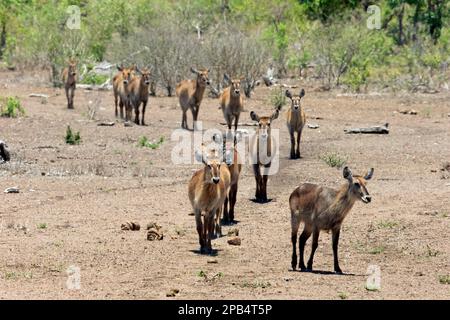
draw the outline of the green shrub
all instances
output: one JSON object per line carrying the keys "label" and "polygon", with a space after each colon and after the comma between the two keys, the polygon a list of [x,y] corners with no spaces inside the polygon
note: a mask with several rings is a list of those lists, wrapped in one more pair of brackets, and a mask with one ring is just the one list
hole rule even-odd
{"label": "green shrub", "polygon": [[81,140],[80,133],[79,131],[74,134],[70,126],[68,126],[67,129],[65,139],[66,143],[72,145],[76,145],[80,144]]}
{"label": "green shrub", "polygon": [[326,163],[331,167],[341,168],[345,163],[346,163],[347,159],[340,155],[336,153],[329,153],[320,157],[320,159],[324,161]]}
{"label": "green shrub", "polygon": [[83,84],[97,85],[101,85],[105,83],[108,79],[109,77],[105,75],[101,75],[92,73],[88,73],[88,74],[84,76],[81,82]]}
{"label": "green shrub", "polygon": [[277,89],[273,91],[270,99],[271,100],[271,104],[276,108],[280,108],[287,104],[287,100],[285,94],[285,92],[281,86],[280,89]]}
{"label": "green shrub", "polygon": [[3,102],[1,100],[0,103],[0,115],[3,117],[17,118],[19,115],[24,115],[25,111],[21,105],[20,100],[16,97],[8,97],[6,100],[2,98]]}
{"label": "green shrub", "polygon": [[138,142],[138,146],[141,147],[147,147],[151,149],[157,149],[164,143],[165,139],[162,135],[159,140],[156,142],[150,142],[146,136],[142,136],[139,140]]}

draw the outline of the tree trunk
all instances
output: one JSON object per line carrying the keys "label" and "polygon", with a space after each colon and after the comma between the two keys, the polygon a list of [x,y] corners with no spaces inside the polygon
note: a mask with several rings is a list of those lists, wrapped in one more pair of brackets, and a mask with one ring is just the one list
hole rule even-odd
{"label": "tree trunk", "polygon": [[6,36],[7,38],[6,29],[6,21],[3,21],[2,24],[1,28],[0,43],[0,60],[3,56],[3,53],[6,47]]}
{"label": "tree trunk", "polygon": [[403,5],[402,3],[401,8],[397,16],[398,20],[398,43],[399,45],[403,45],[404,43],[404,37],[403,33],[404,33],[403,29],[403,25],[404,9],[404,3]]}

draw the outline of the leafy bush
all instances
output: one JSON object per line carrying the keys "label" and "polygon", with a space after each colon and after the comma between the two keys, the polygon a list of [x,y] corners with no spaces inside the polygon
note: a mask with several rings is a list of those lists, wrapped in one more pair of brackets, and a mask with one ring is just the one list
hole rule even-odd
{"label": "leafy bush", "polygon": [[285,105],[286,105],[287,101],[284,89],[281,86],[279,89],[273,90],[270,100],[271,100],[271,103],[275,108],[280,109]]}
{"label": "leafy bush", "polygon": [[81,138],[80,133],[79,131],[74,134],[70,126],[68,126],[66,132],[65,140],[67,144],[73,145],[77,145],[81,143]]}
{"label": "leafy bush", "polygon": [[26,113],[24,109],[21,105],[20,100],[16,97],[9,97],[5,99],[1,99],[4,101],[0,101],[0,114],[2,117],[6,117],[15,118]]}
{"label": "leafy bush", "polygon": [[321,155],[321,160],[322,160],[331,167],[341,168],[345,163],[346,163],[347,159],[340,155],[336,153],[329,153],[322,156]]}
{"label": "leafy bush", "polygon": [[164,143],[165,139],[162,135],[159,140],[156,142],[150,142],[146,136],[142,136],[139,140],[138,142],[138,146],[143,147],[147,147],[151,149],[157,149]]}
{"label": "leafy bush", "polygon": [[92,73],[87,73],[83,78],[81,82],[82,84],[101,85],[108,81],[109,77],[105,75],[103,75]]}

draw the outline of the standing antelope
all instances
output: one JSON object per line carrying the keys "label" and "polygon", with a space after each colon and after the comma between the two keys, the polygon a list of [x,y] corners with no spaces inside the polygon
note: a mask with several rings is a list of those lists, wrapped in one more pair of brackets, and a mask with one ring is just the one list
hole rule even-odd
{"label": "standing antelope", "polygon": [[113,87],[115,103],[115,116],[118,117],[118,101],[120,108],[120,116],[123,120],[124,116],[123,111],[124,105],[126,114],[125,118],[128,122],[131,118],[131,113],[129,99],[129,91],[128,86],[133,78],[133,73],[136,67],[134,66],[127,68],[117,65],[118,73],[114,76],[113,81]]}
{"label": "standing antelope", "polygon": [[[229,137],[227,133],[223,134],[222,138],[217,135],[213,137],[215,142],[222,143],[223,157],[228,167],[230,174],[230,188],[226,198],[224,202],[222,223],[227,224],[232,224],[234,221],[234,210],[237,199],[237,195],[239,178],[242,167],[242,164],[236,147],[236,143],[241,140],[241,134],[236,132],[234,136],[232,136],[232,140],[227,138]],[[219,213],[218,217],[219,223],[216,232],[218,236],[221,236],[221,232],[220,223],[221,214]]]}
{"label": "standing antelope", "polygon": [[[368,192],[366,186],[366,182],[371,179],[374,171],[372,167],[365,176],[353,176],[351,171],[347,166],[343,170],[343,176],[347,181],[339,190],[323,187],[313,184],[306,183],[301,185],[293,191],[290,197],[289,202],[291,213],[291,221],[292,233],[291,237],[293,249],[291,265],[294,271],[296,269],[297,261],[296,245],[299,226],[302,220],[305,225],[303,231],[299,238],[299,245],[300,257],[299,268],[303,271],[308,270],[312,270],[314,253],[318,246],[319,234],[321,230],[332,230],[332,244],[334,260],[334,271],[337,273],[342,273],[338,260],[338,245],[341,226],[346,216],[358,199],[365,203],[371,202],[371,197]],[[306,268],[303,257],[305,243],[313,233],[312,251]]]}
{"label": "standing antelope", "polygon": [[[128,86],[130,103],[132,107],[135,111],[135,123],[138,124],[145,125],[145,112],[149,97],[150,73],[149,69],[145,68],[141,70],[136,66],[136,71],[142,76],[136,77],[132,79]],[[142,118],[140,123],[139,119],[139,108],[141,104],[143,105],[142,110]]]}
{"label": "standing antelope", "polygon": [[[252,120],[258,122],[256,133],[251,143],[252,161],[253,169],[256,182],[256,191],[255,195],[256,201],[264,203],[268,201],[267,196],[267,188],[268,172],[271,166],[271,162],[276,152],[275,143],[272,138],[271,131],[271,125],[272,121],[278,118],[279,114],[280,108],[276,108],[272,115],[260,117],[252,110],[250,114]],[[264,167],[262,176],[261,173],[261,167]]]}
{"label": "standing antelope", "polygon": [[229,87],[225,88],[220,98],[220,106],[223,112],[223,114],[229,130],[231,130],[232,124],[233,118],[234,120],[235,132],[237,129],[240,114],[243,109],[243,98],[240,93],[241,81],[244,78],[236,79],[232,79],[226,74],[224,74],[224,80],[232,84]]}
{"label": "standing antelope", "polygon": [[68,63],[68,67],[64,68],[63,72],[62,73],[62,80],[64,84],[65,91],[68,103],[67,105],[69,110],[74,108],[73,104],[76,87],[77,76],[76,63],[77,62],[71,59]]}
{"label": "standing antelope", "polygon": [[[189,183],[188,190],[189,199],[194,210],[197,230],[199,236],[200,252],[208,254],[212,253],[211,240],[214,233],[216,217],[220,212],[229,189],[230,181],[230,174],[226,165],[223,165],[217,151],[213,150],[206,154],[203,149],[201,153],[195,152],[196,159],[204,164],[204,168],[195,172]],[[204,212],[203,221],[202,220],[202,212]]]}
{"label": "standing antelope", "polygon": [[177,84],[176,89],[176,94],[179,99],[179,103],[182,109],[182,120],[181,127],[184,129],[188,129],[187,120],[187,110],[190,109],[192,113],[193,117],[193,129],[196,130],[196,124],[198,117],[199,108],[202,101],[205,89],[207,85],[210,85],[210,81],[208,76],[209,72],[209,68],[208,70],[199,71],[191,67],[191,72],[197,75],[196,80],[183,80]]}
{"label": "standing antelope", "polygon": [[[305,113],[301,105],[301,98],[306,94],[303,88],[297,96],[293,96],[289,90],[286,90],[285,95],[291,99],[291,106],[287,113],[287,125],[290,136],[291,143],[290,156],[291,159],[297,159],[301,158],[300,151],[300,146],[302,131],[306,121]],[[297,133],[297,147],[294,134]]]}

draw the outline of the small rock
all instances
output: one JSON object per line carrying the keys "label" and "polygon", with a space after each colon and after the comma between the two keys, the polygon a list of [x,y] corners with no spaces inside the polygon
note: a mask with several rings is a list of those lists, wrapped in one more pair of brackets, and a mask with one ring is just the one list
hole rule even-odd
{"label": "small rock", "polygon": [[12,187],[5,189],[4,193],[19,193],[20,191],[18,187]]}
{"label": "small rock", "polygon": [[218,260],[216,259],[209,259],[208,258],[207,263],[212,264],[217,264],[218,262]]}
{"label": "small rock", "polygon": [[307,124],[307,127],[311,129],[315,129],[319,128],[319,125],[317,124]]}
{"label": "small rock", "polygon": [[124,126],[127,127],[132,127],[133,126],[131,122],[127,121],[125,123],[124,121]]}
{"label": "small rock", "polygon": [[236,236],[232,238],[227,241],[228,243],[228,244],[236,246],[240,246],[241,244],[241,239],[237,236]]}

